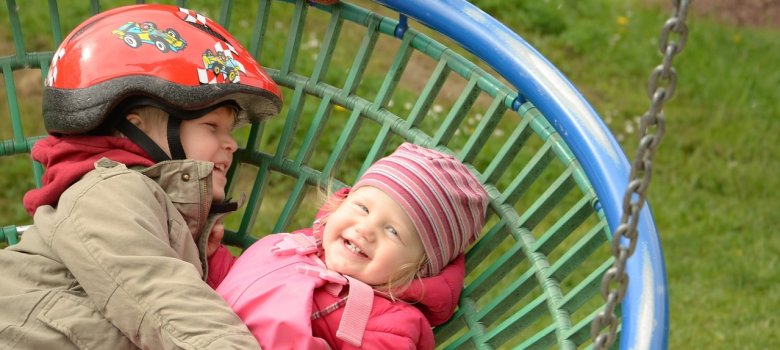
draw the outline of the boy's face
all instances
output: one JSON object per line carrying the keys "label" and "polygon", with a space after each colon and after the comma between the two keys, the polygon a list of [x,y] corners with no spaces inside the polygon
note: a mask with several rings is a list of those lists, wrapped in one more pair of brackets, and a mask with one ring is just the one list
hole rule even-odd
{"label": "boy's face", "polygon": [[212,192],[214,201],[221,201],[225,199],[225,186],[227,181],[226,174],[232,162],[233,154],[237,149],[237,144],[231,135],[235,122],[235,113],[233,109],[228,107],[220,107],[197,119],[182,121],[180,129],[180,136],[183,149],[188,159],[206,161],[214,163]]}
{"label": "boy's face", "polygon": [[327,268],[352,277],[371,285],[381,285],[389,282],[392,278],[396,277],[400,267],[410,264],[418,264],[425,253],[422,243],[411,219],[400,205],[384,192],[374,187],[364,186],[353,192],[328,216],[323,235],[322,242]]}

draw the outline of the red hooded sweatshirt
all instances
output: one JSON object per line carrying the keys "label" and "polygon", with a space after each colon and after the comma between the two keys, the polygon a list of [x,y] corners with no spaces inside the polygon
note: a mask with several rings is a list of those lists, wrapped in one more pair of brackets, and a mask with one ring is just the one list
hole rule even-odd
{"label": "red hooded sweatshirt", "polygon": [[31,216],[39,206],[46,205],[56,206],[62,193],[85,174],[95,168],[94,163],[103,157],[131,166],[150,166],[154,164],[145,151],[128,139],[124,138],[105,136],[55,136],[51,135],[35,143],[31,153],[33,159],[41,163],[45,167],[45,172],[42,178],[42,187],[28,191],[23,198],[24,207]]}

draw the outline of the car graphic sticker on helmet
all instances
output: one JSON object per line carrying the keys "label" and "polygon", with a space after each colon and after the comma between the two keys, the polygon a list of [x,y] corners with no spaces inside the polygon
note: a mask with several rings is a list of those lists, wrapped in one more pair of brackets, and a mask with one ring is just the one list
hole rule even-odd
{"label": "car graphic sticker on helmet", "polygon": [[[225,37],[215,31],[207,24],[208,18],[192,10],[180,7],[179,10],[180,17],[187,23],[219,39],[224,42],[228,41]],[[181,16],[182,13],[184,17]]]}
{"label": "car graphic sticker on helmet", "polygon": [[111,32],[124,42],[129,46],[133,48],[138,48],[143,43],[154,45],[160,52],[177,52],[184,49],[187,44],[180,36],[178,32],[172,28],[167,28],[165,31],[159,30],[154,22],[144,22],[140,25],[135,22],[128,22],[119,28]]}
{"label": "car graphic sticker on helmet", "polygon": [[185,21],[194,24],[204,25],[205,27],[206,23],[207,17],[204,16],[194,11],[185,8],[179,7],[180,12],[186,16],[182,18]]}
{"label": "car graphic sticker on helmet", "polygon": [[[225,82],[238,83],[240,79],[240,73],[246,74],[246,70],[242,64],[233,58],[234,48],[226,43],[227,49],[223,48],[221,43],[217,42],[214,46],[214,51],[207,49],[202,56],[205,69],[198,69],[198,76],[201,84],[214,84],[220,82]],[[214,75],[209,75],[210,71]]]}

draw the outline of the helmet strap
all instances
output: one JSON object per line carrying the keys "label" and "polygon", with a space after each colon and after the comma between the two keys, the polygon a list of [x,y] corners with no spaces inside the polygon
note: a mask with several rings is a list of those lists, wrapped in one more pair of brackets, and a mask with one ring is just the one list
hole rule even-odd
{"label": "helmet strap", "polygon": [[229,213],[238,210],[238,202],[233,202],[228,199],[223,202],[219,203],[212,203],[209,214],[216,214]]}
{"label": "helmet strap", "polygon": [[181,119],[172,115],[170,115],[168,119],[167,126],[167,138],[168,144],[171,154],[171,158],[175,160],[179,160],[186,159],[186,155],[183,149],[183,146],[181,142],[180,133]]}
{"label": "helmet strap", "polygon": [[135,125],[125,118],[119,118],[115,128],[143,149],[151,158],[156,163],[166,161],[171,159],[151,138]]}

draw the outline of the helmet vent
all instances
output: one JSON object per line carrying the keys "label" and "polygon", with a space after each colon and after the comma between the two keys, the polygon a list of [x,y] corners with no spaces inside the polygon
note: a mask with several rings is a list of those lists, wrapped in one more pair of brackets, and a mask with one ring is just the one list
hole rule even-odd
{"label": "helmet vent", "polygon": [[92,26],[97,23],[100,19],[96,19],[88,23],[86,23],[80,28],[72,34],[69,37],[68,42],[69,42],[77,38],[85,31]]}
{"label": "helmet vent", "polygon": [[195,23],[187,21],[184,22],[188,24],[207,33],[208,34],[222,41],[227,43],[228,41],[225,37],[218,33],[213,30],[204,24],[200,23]]}

